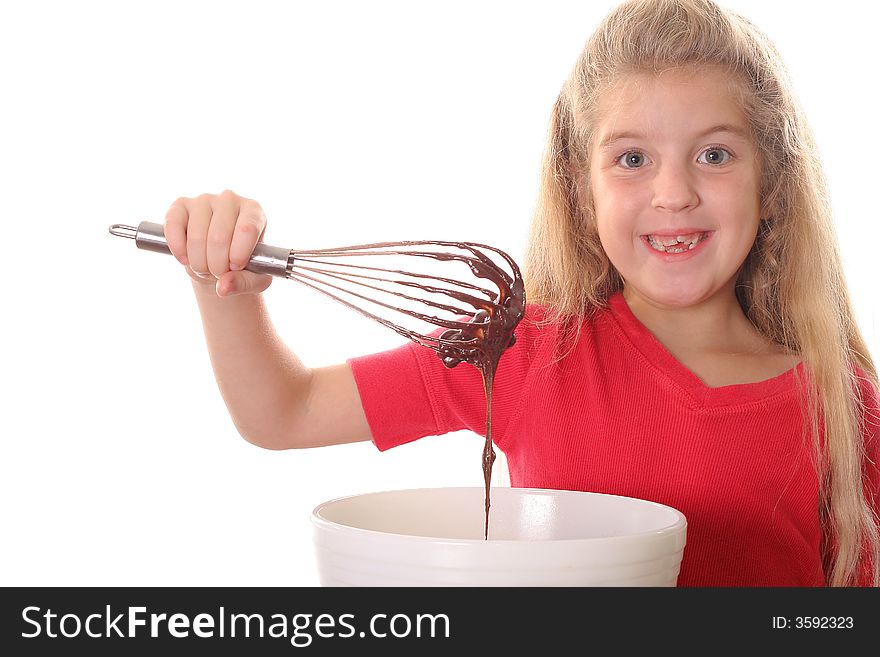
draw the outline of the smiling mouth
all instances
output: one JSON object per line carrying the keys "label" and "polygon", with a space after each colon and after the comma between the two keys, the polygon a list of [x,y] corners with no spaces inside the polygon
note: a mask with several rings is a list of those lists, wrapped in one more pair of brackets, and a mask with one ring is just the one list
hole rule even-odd
{"label": "smiling mouth", "polygon": [[683,253],[692,249],[709,236],[710,232],[707,231],[703,232],[698,232],[675,236],[657,236],[650,234],[642,237],[650,247],[657,251],[672,254],[679,253]]}

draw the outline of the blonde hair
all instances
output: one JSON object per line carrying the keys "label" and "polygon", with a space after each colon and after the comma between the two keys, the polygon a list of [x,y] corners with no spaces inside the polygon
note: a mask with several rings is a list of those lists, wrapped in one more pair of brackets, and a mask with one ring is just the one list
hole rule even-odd
{"label": "blonde hair", "polygon": [[762,334],[802,359],[807,376],[801,381],[814,444],[820,488],[820,517],[827,582],[835,587],[854,584],[860,568],[867,568],[876,587],[880,578],[880,544],[878,524],[865,483],[864,413],[859,373],[877,388],[877,373],[855,321],[839,255],[825,180],[811,132],[779,55],[767,37],[749,21],[706,0],[629,0],[611,11],[589,39],[554,105],[542,170],[539,196],[524,264],[528,300],[551,308],[553,322],[579,326],[579,318],[606,304],[608,297],[622,288],[622,279],[599,242],[590,190],[578,187],[578,181],[589,180],[589,164],[600,96],[629,73],[658,73],[669,68],[719,66],[729,74],[760,151],[762,218],[758,236],[738,276],[736,294],[745,314]]}

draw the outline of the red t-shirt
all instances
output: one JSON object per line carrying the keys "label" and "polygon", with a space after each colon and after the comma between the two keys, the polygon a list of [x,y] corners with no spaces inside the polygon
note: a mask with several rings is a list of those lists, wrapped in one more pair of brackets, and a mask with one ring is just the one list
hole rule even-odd
{"label": "red t-shirt", "polygon": [[[576,343],[559,345],[559,326],[541,323],[545,310],[531,304],[516,332],[518,342],[501,357],[493,390],[493,440],[507,458],[512,486],[599,492],[652,500],[679,509],[688,520],[688,533],[678,586],[820,586],[825,584],[820,549],[817,476],[812,460],[812,440],[806,428],[797,381],[801,366],[762,382],[710,388],[672,356],[631,312],[620,292],[609,300],[609,306],[582,323]],[[396,349],[349,360],[375,444],[381,451],[426,436],[467,429],[485,437],[486,411],[482,380],[477,369],[466,364],[448,370],[433,351],[408,343]],[[872,453],[877,455],[878,413],[868,413],[867,426]],[[878,468],[869,463],[875,498],[880,501]],[[869,386],[872,408],[878,409],[876,390]]]}

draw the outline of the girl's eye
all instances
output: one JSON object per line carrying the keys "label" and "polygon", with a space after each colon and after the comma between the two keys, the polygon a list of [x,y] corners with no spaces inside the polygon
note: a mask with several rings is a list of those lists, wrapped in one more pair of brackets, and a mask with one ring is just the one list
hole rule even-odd
{"label": "girl's eye", "polygon": [[699,162],[715,165],[721,165],[726,164],[731,160],[732,156],[727,150],[719,147],[712,147],[705,150],[698,159]]}
{"label": "girl's eye", "polygon": [[636,169],[641,167],[647,159],[646,155],[638,151],[628,151],[619,157],[617,162],[621,166],[628,169]]}

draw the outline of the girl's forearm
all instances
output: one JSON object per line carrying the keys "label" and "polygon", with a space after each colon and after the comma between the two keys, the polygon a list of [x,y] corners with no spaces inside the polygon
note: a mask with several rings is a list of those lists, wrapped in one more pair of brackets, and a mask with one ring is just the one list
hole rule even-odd
{"label": "girl's forearm", "polygon": [[249,294],[225,297],[217,296],[213,282],[192,281],[194,287],[213,370],[223,399],[239,433],[248,441],[263,447],[272,447],[281,443],[282,433],[296,430],[290,424],[296,413],[297,406],[305,400],[310,372],[278,336],[268,314],[262,294]]}

